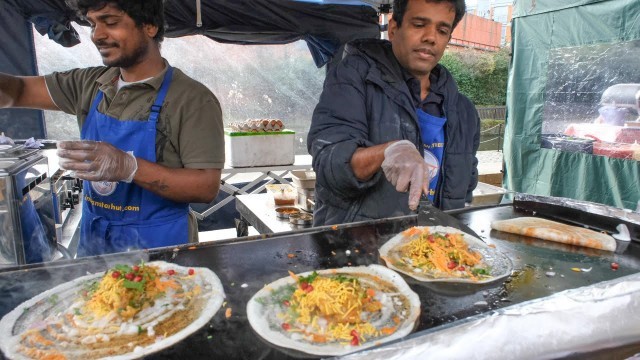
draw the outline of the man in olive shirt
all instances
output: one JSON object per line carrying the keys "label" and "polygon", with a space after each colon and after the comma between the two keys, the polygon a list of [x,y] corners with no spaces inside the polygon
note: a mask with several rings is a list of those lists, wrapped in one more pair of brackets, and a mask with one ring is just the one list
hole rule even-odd
{"label": "man in olive shirt", "polygon": [[92,26],[92,40],[98,49],[106,67],[79,69],[37,77],[18,77],[0,74],[0,107],[21,107],[60,110],[77,116],[83,141],[60,142],[58,153],[62,167],[74,171],[77,177],[84,179],[83,214],[78,255],[83,256],[145,248],[176,245],[198,240],[195,219],[189,216],[188,204],[192,202],[210,202],[217,195],[224,159],[223,126],[220,106],[214,95],[204,86],[168,64],[160,55],[159,45],[163,37],[164,21],[162,1],[122,0],[115,1],[80,0],[77,5]]}

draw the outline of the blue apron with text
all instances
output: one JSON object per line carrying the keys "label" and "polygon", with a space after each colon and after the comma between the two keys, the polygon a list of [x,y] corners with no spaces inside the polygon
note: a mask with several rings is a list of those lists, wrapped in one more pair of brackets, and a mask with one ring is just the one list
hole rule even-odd
{"label": "blue apron with text", "polygon": [[[116,182],[92,182],[84,180],[84,196],[80,243],[78,249],[78,256],[86,256],[148,248],[185,244],[188,240],[188,204],[175,202],[161,197],[132,183]],[[124,151],[133,151],[135,156],[156,163],[155,139],[157,119],[172,78],[173,69],[169,67],[166,73],[150,114],[148,121],[127,120],[123,121],[98,112],[97,107],[104,95],[100,90],[94,100],[81,132],[81,139],[107,142]]]}
{"label": "blue apron with text", "polygon": [[431,203],[434,202],[436,190],[442,162],[445,138],[444,130],[444,126],[446,122],[446,118],[442,118],[431,115],[419,108],[416,111],[418,118],[424,150],[424,159],[429,167],[430,181],[428,198]]}

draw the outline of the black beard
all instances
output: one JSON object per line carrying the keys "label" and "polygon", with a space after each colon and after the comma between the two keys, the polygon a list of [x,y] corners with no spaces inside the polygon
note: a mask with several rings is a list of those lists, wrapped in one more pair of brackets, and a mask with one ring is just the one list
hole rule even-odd
{"label": "black beard", "polygon": [[114,67],[127,68],[137,64],[145,57],[149,50],[149,46],[147,42],[142,42],[131,54],[125,55],[110,61],[103,59],[103,63],[105,66]]}

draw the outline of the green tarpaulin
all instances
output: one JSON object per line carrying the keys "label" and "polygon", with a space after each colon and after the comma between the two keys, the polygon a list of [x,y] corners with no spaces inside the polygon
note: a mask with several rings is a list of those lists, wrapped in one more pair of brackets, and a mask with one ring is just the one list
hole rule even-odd
{"label": "green tarpaulin", "polygon": [[[507,107],[508,115],[504,147],[505,169],[504,186],[511,190],[539,195],[565,197],[601,203],[627,209],[635,209],[640,199],[640,125],[639,105],[640,87],[640,0],[581,1],[555,0],[527,0],[515,2],[512,36],[513,56],[507,95]],[[602,95],[607,89],[627,89],[612,98]]]}

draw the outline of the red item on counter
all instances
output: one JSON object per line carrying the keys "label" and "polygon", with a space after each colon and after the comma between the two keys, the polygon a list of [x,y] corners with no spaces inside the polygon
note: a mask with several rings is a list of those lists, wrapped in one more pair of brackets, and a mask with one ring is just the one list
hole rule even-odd
{"label": "red item on counter", "polygon": [[633,159],[634,155],[635,149],[639,145],[616,143],[611,143],[599,141],[593,143],[593,155],[600,155],[614,158],[629,159]]}
{"label": "red item on counter", "polygon": [[600,141],[616,143],[628,143],[626,144],[640,143],[640,126],[618,126],[607,124],[580,123],[578,124],[570,124],[563,134],[574,137],[599,140]]}

